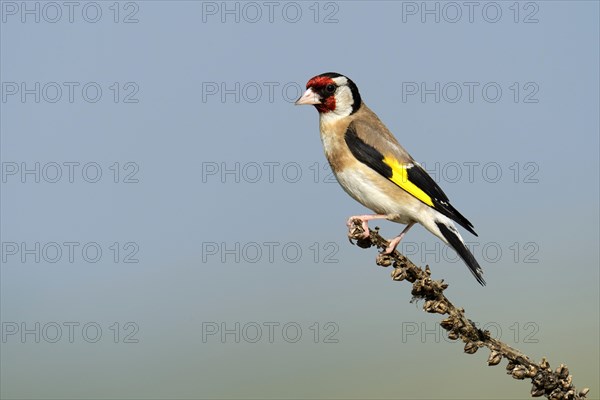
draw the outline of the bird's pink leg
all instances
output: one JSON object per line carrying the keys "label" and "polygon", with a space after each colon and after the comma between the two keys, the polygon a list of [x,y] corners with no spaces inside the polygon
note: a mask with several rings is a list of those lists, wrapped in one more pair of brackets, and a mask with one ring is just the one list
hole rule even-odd
{"label": "bird's pink leg", "polygon": [[391,254],[396,248],[405,235],[415,223],[413,222],[409,224],[405,227],[405,228],[398,236],[391,240],[388,246],[383,253],[384,254]]}
{"label": "bird's pink leg", "polygon": [[373,215],[366,215],[354,216],[350,217],[347,221],[347,226],[350,228],[352,225],[352,221],[356,219],[360,220],[362,223],[362,227],[364,231],[363,235],[362,235],[365,239],[369,237],[370,233],[368,226],[368,221],[378,219],[385,219],[389,216],[385,215],[375,214]]}

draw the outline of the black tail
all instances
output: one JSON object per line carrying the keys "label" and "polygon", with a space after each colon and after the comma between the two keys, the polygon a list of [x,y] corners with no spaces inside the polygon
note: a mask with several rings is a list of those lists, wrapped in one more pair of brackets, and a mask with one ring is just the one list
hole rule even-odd
{"label": "black tail", "polygon": [[435,222],[444,237],[452,247],[464,261],[478,282],[484,287],[486,283],[483,277],[483,271],[475,258],[462,241],[456,232],[441,222]]}

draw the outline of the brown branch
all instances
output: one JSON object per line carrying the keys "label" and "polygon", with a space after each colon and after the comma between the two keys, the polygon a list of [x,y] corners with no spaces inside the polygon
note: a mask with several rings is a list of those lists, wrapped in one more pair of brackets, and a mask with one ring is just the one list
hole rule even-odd
{"label": "brown branch", "polygon": [[[477,328],[474,323],[466,317],[464,309],[456,307],[443,293],[448,286],[443,280],[437,281],[431,279],[431,272],[428,265],[424,270],[414,264],[406,257],[397,251],[389,255],[378,254],[376,261],[378,265],[386,267],[393,265],[392,280],[401,281],[405,280],[413,284],[412,292],[413,298],[425,300],[423,307],[426,312],[449,316],[439,323],[448,333],[448,337],[453,340],[460,339],[465,343],[464,349],[465,353],[473,354],[480,348],[485,346],[491,351],[487,361],[489,366],[497,365],[505,357],[508,361],[506,370],[513,378],[523,380],[528,378],[532,381],[531,397],[545,396],[549,399],[557,400],[562,399],[585,399],[590,388],[585,388],[578,393],[572,382],[572,378],[567,367],[562,363],[554,372],[545,358],[539,363],[534,362],[526,355],[497,339],[490,337],[490,333]],[[383,249],[387,248],[389,242],[379,235],[379,228],[371,229],[369,238],[362,238],[364,231],[360,220],[353,220],[348,235],[349,239],[357,241],[357,245],[363,248],[368,248],[372,246]]]}

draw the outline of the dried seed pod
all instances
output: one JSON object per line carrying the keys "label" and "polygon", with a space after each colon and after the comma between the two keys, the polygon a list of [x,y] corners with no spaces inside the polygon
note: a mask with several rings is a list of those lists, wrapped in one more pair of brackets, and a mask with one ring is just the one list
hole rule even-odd
{"label": "dried seed pod", "polygon": [[550,367],[549,363],[545,357],[543,357],[541,363],[540,362],[540,366],[542,369],[546,369],[550,368]]}
{"label": "dried seed pod", "polygon": [[396,275],[396,277],[401,276],[402,276],[402,279],[406,279],[406,270],[403,268],[394,268],[394,271],[391,273]]}
{"label": "dried seed pod", "polygon": [[575,397],[575,392],[572,388],[571,390],[567,391],[564,396],[565,399],[574,399]]}
{"label": "dried seed pod", "polygon": [[423,306],[424,310],[430,313],[438,313],[442,314],[446,313],[443,311],[447,310],[447,306],[441,302],[439,301],[431,300],[427,300]]}
{"label": "dried seed pod", "polygon": [[494,366],[498,364],[499,364],[502,359],[502,354],[496,351],[491,351],[487,361],[489,366]]}
{"label": "dried seed pod", "polygon": [[539,387],[542,387],[545,379],[545,375],[541,372],[540,372],[536,374],[532,379],[533,384]]}
{"label": "dried seed pod", "polygon": [[[389,267],[392,263],[392,259],[389,255],[385,255],[380,253],[379,252],[376,258],[376,264],[383,267]],[[357,241],[357,243],[360,247],[360,245]]]}
{"label": "dried seed pod", "polygon": [[448,338],[451,340],[455,340],[459,338],[459,334],[455,331],[453,330],[448,333]]}
{"label": "dried seed pod", "polygon": [[420,293],[423,297],[430,298],[434,297],[433,294],[433,290],[431,286],[426,283],[428,282],[424,282],[424,283],[420,289]]}
{"label": "dried seed pod", "polygon": [[446,330],[450,330],[453,328],[454,324],[452,317],[448,317],[440,322],[440,326]]}
{"label": "dried seed pod", "polygon": [[515,364],[511,361],[509,361],[506,367],[506,370],[510,372],[511,371],[515,368]]}
{"label": "dried seed pod", "polygon": [[571,386],[572,382],[572,375],[569,375],[568,377],[563,380],[563,386],[564,384],[566,388],[567,387]]}
{"label": "dried seed pod", "polygon": [[544,382],[544,387],[547,391],[554,390],[558,385],[558,383],[557,379],[554,375],[550,374],[548,374]]}
{"label": "dried seed pod", "polygon": [[406,278],[406,274],[405,273],[402,269],[396,268],[394,268],[391,275],[394,281],[401,281],[405,279]]}
{"label": "dried seed pod", "polygon": [[582,397],[586,397],[590,389],[589,388],[585,388],[583,389],[579,392],[579,396]]}
{"label": "dried seed pod", "polygon": [[[416,281],[418,282],[414,283],[411,291],[411,295],[414,296],[420,296],[422,293],[422,288],[421,281]],[[408,273],[407,275],[407,280],[411,281],[408,278]]]}
{"label": "dried seed pod", "polygon": [[516,379],[524,379],[527,375],[527,369],[524,367],[520,365],[517,365],[512,371],[512,376]]}
{"label": "dried seed pod", "polygon": [[474,354],[478,349],[479,348],[476,342],[469,342],[465,344],[464,348],[464,352],[468,354]]}
{"label": "dried seed pod", "polygon": [[417,278],[414,274],[407,270],[406,279],[408,282],[413,283],[417,280]]}
{"label": "dried seed pod", "polygon": [[548,399],[555,400],[563,400],[564,398],[564,393],[559,389],[555,389],[548,395]]}
{"label": "dried seed pod", "polygon": [[435,303],[437,303],[433,300],[428,300],[424,303],[423,307],[425,311],[431,313],[435,313]]}
{"label": "dried seed pod", "polygon": [[435,308],[435,312],[442,315],[447,313],[448,309],[448,307],[446,303],[442,301],[440,301],[436,303]]}
{"label": "dried seed pod", "polygon": [[569,370],[566,365],[562,364],[560,364],[560,365],[556,370],[557,375],[558,375],[563,379],[567,378],[569,374]]}
{"label": "dried seed pod", "polygon": [[542,389],[538,388],[535,386],[533,386],[531,390],[531,396],[534,397],[539,397],[543,395],[544,395],[545,391]]}
{"label": "dried seed pod", "polygon": [[537,374],[538,370],[537,366],[533,365],[530,365],[529,368],[528,372],[529,372],[528,376],[532,378],[535,377]]}

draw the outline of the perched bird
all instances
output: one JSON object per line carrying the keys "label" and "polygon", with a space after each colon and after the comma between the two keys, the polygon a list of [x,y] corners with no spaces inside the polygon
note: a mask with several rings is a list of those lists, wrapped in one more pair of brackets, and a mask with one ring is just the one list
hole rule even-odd
{"label": "perched bird", "polygon": [[361,219],[365,237],[369,237],[368,220],[385,219],[407,225],[403,231],[391,241],[384,253],[392,253],[414,223],[419,223],[445,243],[452,247],[464,261],[480,284],[485,285],[482,269],[465,244],[453,221],[457,223],[476,236],[473,225],[451,205],[447,196],[438,185],[401,145],[373,111],[364,104],[357,87],[352,80],[338,73],[329,72],[310,78],[305,93],[296,101],[295,105],[314,105],[319,112],[320,122],[320,134],[326,157],[340,185],[354,199],[376,213],[372,215],[362,215],[350,217],[348,224],[354,219]]}

